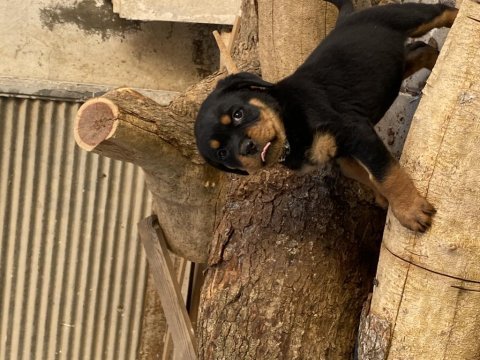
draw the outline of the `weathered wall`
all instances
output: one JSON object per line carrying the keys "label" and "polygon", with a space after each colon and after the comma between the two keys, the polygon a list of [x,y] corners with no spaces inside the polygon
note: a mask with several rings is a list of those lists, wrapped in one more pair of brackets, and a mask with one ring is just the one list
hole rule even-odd
{"label": "weathered wall", "polygon": [[236,16],[240,14],[240,10],[241,0],[203,0],[199,1],[193,0],[113,0],[114,10],[117,13],[123,18],[129,19],[148,20],[178,21],[185,22],[224,24],[233,25]]}
{"label": "weathered wall", "polygon": [[127,85],[133,87],[181,91],[218,67],[218,52],[211,33],[218,25],[208,25],[162,22],[144,22],[123,20],[113,13],[111,2],[107,0],[29,0],[20,2],[0,1],[0,76],[7,76],[111,85],[116,86]]}

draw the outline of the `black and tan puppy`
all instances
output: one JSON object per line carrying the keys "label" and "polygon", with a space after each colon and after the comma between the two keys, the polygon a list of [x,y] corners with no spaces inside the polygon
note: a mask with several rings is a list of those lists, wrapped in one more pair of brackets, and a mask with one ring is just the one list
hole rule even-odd
{"label": "black and tan puppy", "polygon": [[394,214],[403,225],[415,231],[425,231],[430,225],[435,209],[418,192],[410,178],[388,151],[373,127],[383,116],[397,96],[403,78],[423,67],[433,67],[438,52],[421,41],[405,47],[406,38],[422,36],[435,27],[451,27],[458,9],[439,4],[433,5],[408,3],[379,6],[357,12],[341,11],[342,16],[336,27],[293,74],[275,84],[270,83],[251,73],[241,73],[230,76],[221,81],[201,106],[195,126],[197,145],[201,154],[211,165],[226,171],[242,174],[249,174],[279,162],[291,169],[301,170],[336,160],[345,175],[371,187],[375,192],[377,200],[382,205],[390,204]]}

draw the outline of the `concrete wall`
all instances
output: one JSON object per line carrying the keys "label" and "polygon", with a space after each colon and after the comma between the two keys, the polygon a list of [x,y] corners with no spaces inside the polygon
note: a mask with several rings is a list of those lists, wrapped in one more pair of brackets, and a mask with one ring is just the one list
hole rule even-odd
{"label": "concrete wall", "polygon": [[218,67],[218,52],[211,33],[219,25],[209,25],[163,22],[146,22],[125,20],[113,13],[111,1],[105,0],[27,0],[15,2],[0,1],[0,76],[4,76],[111,85],[116,86],[127,85],[132,87],[181,91]]}
{"label": "concrete wall", "polygon": [[240,15],[241,0],[174,0],[113,0],[114,7],[114,11],[119,14],[122,18],[144,20],[156,20],[222,24],[227,24],[232,25],[236,15]]}

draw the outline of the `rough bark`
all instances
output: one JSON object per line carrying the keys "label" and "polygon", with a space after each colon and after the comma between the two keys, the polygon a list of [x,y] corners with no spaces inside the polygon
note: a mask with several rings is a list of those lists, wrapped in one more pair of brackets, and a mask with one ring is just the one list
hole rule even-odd
{"label": "rough bark", "polygon": [[383,225],[383,211],[373,206],[358,185],[339,177],[335,170],[319,172],[313,175],[299,177],[282,169],[277,169],[246,180],[238,179],[229,184],[229,195],[223,218],[217,230],[202,296],[199,330],[200,358],[207,359],[348,359],[352,352],[362,304],[371,288],[377,253],[377,247]]}
{"label": "rough bark", "polygon": [[[480,139],[480,74],[478,65],[480,61],[480,6],[472,1],[464,0],[457,18],[449,34],[441,54],[424,90],[424,94],[414,118],[402,157],[402,161],[420,189],[438,209],[431,231],[421,236],[403,229],[390,213],[388,217],[377,275],[377,282],[371,304],[370,315],[388,322],[390,342],[388,356],[364,357],[370,359],[480,359],[480,344],[476,336],[480,331],[480,268],[479,264],[480,252]],[[362,332],[375,334],[376,330],[366,326]]]}

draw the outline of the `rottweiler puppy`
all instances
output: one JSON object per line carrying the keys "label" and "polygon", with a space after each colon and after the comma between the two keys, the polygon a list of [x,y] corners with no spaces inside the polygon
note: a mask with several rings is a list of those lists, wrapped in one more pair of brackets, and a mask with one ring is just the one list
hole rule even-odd
{"label": "rottweiler puppy", "polygon": [[438,52],[421,41],[405,46],[408,37],[418,37],[437,27],[451,27],[458,10],[442,4],[422,4],[412,3],[383,5],[352,13],[350,0],[339,0],[335,3],[340,9],[341,16],[335,28],[293,74],[274,84],[266,81],[251,73],[238,73],[222,79],[201,106],[195,125],[195,135],[199,151],[208,163],[222,170],[239,174],[249,174],[277,163],[281,163],[291,169],[303,171],[333,160],[337,162],[345,176],[358,180],[373,190],[380,205],[389,205],[400,223],[414,231],[425,232],[431,224],[435,209],[417,190],[411,179],[389,152],[373,127],[383,116],[397,97],[403,78],[424,67],[433,68]]}

